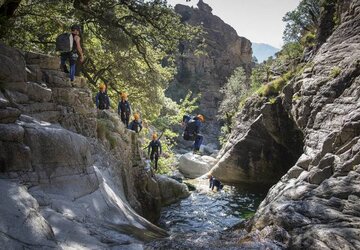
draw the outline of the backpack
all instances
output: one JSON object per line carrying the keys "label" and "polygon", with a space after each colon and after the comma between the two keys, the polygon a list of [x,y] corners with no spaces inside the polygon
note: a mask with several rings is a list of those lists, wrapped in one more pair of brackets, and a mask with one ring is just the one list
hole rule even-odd
{"label": "backpack", "polygon": [[183,138],[186,140],[194,140],[196,135],[195,132],[197,127],[196,124],[196,120],[193,119],[189,120],[186,124],[186,126],[184,132]]}
{"label": "backpack", "polygon": [[141,121],[132,121],[129,125],[129,129],[130,129],[134,131],[137,133],[139,132],[140,122]]}
{"label": "backpack", "polygon": [[65,52],[71,52],[73,49],[73,45],[74,41],[73,36],[71,33],[64,33],[60,35],[56,38],[56,51]]}

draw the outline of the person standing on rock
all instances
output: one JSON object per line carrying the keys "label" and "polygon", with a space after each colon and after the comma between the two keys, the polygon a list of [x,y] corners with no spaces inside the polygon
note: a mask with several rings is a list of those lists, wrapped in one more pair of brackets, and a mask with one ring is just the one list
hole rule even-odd
{"label": "person standing on rock", "polygon": [[[76,25],[72,25],[74,26],[71,26],[71,32],[70,34],[66,33],[59,36],[57,40],[57,46],[58,48],[58,43],[60,43],[59,47],[63,47],[61,45],[65,43],[68,43],[68,41],[72,42],[72,44],[70,44],[69,49],[65,49],[59,48],[59,50],[62,50],[61,57],[61,62],[60,66],[63,71],[70,74],[70,80],[74,82],[76,69],[76,64],[78,57],[80,57],[79,59],[80,63],[84,63],[84,58],[83,51],[81,45],[81,41],[80,34],[81,30],[80,26]],[[70,66],[70,73],[68,70],[66,66],[66,62],[68,59]],[[69,40],[66,40],[69,38],[66,38],[70,36]]]}
{"label": "person standing on rock", "polygon": [[110,108],[110,100],[106,92],[106,85],[104,84],[100,84],[99,89],[99,91],[96,96],[96,107],[101,110],[108,109]]}
{"label": "person standing on rock", "polygon": [[120,115],[121,119],[121,120],[125,125],[127,127],[129,126],[129,122],[131,113],[131,108],[130,104],[127,100],[127,94],[124,92],[120,94],[121,99],[118,105],[118,114]]}
{"label": "person standing on rock", "polygon": [[142,122],[140,121],[140,117],[138,113],[135,113],[133,117],[134,117],[134,120],[129,124],[128,129],[129,129],[136,132],[137,133],[139,133],[142,129]]}
{"label": "person standing on rock", "polygon": [[203,115],[199,114],[196,117],[192,118],[190,116],[186,115],[183,116],[183,124],[185,127],[183,135],[184,140],[190,141],[194,141],[193,147],[193,151],[194,153],[198,153],[203,140],[203,136],[201,135],[200,134],[200,129],[205,120]]}
{"label": "person standing on rock", "polygon": [[152,140],[149,144],[148,149],[148,154],[150,157],[151,162],[154,163],[154,167],[155,171],[156,172],[158,168],[158,160],[162,153],[162,150],[161,143],[156,133],[155,132],[152,136]]}

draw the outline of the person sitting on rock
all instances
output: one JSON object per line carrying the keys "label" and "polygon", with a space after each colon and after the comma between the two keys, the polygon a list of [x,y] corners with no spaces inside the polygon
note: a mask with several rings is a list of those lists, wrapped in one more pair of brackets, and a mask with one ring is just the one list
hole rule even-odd
{"label": "person sitting on rock", "polygon": [[[60,56],[61,56],[61,61],[60,66],[62,70],[66,73],[70,73],[70,81],[74,81],[75,77],[76,69],[76,62],[79,56],[80,56],[79,60],[81,64],[82,63],[84,62],[84,58],[83,51],[81,45],[81,40],[80,35],[81,29],[79,25],[75,25],[71,26],[71,34],[73,38],[72,41],[73,39],[72,51],[68,52],[62,52]],[[67,70],[66,63],[67,59],[69,61],[70,67],[70,72]]]}
{"label": "person sitting on rock", "polygon": [[110,108],[110,100],[106,92],[106,85],[102,83],[99,87],[99,91],[96,96],[96,107],[101,110],[108,109]]}
{"label": "person sitting on rock", "polygon": [[215,187],[216,187],[216,191],[220,191],[223,187],[223,184],[221,182],[211,175],[208,175],[209,181],[209,189],[210,187],[213,192],[214,188]]}
{"label": "person sitting on rock", "polygon": [[121,96],[121,100],[119,101],[118,108],[118,114],[120,115],[121,119],[121,120],[125,125],[127,128],[129,125],[129,121],[131,113],[131,108],[130,104],[127,100],[127,95],[124,91],[120,96]]}
{"label": "person sitting on rock", "polygon": [[193,148],[194,153],[198,153],[203,140],[203,136],[201,135],[200,134],[200,129],[205,120],[203,115],[199,114],[195,117],[191,118],[190,116],[186,115],[183,116],[183,124],[185,127],[183,135],[183,139],[189,141],[194,141]]}
{"label": "person sitting on rock", "polygon": [[133,117],[134,117],[134,120],[129,124],[128,129],[129,129],[136,132],[137,133],[139,133],[142,129],[142,122],[140,121],[140,117],[138,113],[135,113]]}
{"label": "person sitting on rock", "polygon": [[[154,168],[156,172],[158,168],[158,160],[162,153],[162,150],[161,143],[156,133],[153,133],[152,137],[152,141],[149,143],[148,150],[148,154],[150,157],[151,162],[154,162]],[[151,150],[151,154],[150,152]]]}

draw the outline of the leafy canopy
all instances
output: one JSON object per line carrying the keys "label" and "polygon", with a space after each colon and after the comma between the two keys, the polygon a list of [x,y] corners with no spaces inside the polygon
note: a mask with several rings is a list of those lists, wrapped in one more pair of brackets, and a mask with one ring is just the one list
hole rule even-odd
{"label": "leafy canopy", "polygon": [[108,86],[108,92],[113,101],[114,107],[117,102],[119,93],[124,91],[128,93],[129,99],[137,111],[141,112],[143,116],[151,120],[157,117],[164,102],[164,90],[175,73],[174,60],[180,41],[195,39],[201,30],[181,23],[179,16],[167,6],[167,2],[163,0],[140,1],[136,0],[113,0],[81,1],[65,0],[61,1],[34,0],[30,1],[22,1],[12,17],[7,20],[6,29],[1,28],[0,39],[8,45],[29,51],[34,51],[53,54],[55,47],[54,41],[59,34],[69,31],[69,27],[74,23],[80,24],[83,30],[82,35],[82,43],[86,59],[82,70],[92,87],[93,91],[97,91],[97,85],[103,82]]}

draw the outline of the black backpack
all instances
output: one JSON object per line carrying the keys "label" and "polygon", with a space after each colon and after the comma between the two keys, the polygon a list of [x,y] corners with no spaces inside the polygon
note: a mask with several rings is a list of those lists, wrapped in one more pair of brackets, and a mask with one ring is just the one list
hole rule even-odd
{"label": "black backpack", "polygon": [[194,140],[196,135],[195,133],[196,129],[196,120],[192,119],[188,121],[185,128],[184,132],[183,137],[185,140]]}
{"label": "black backpack", "polygon": [[129,130],[130,129],[136,132],[137,134],[139,131],[140,123],[142,122],[138,121],[135,121],[135,120],[131,122],[129,126]]}
{"label": "black backpack", "polygon": [[65,52],[71,52],[73,49],[73,45],[74,41],[73,36],[71,33],[64,33],[60,35],[56,38],[56,51]]}

